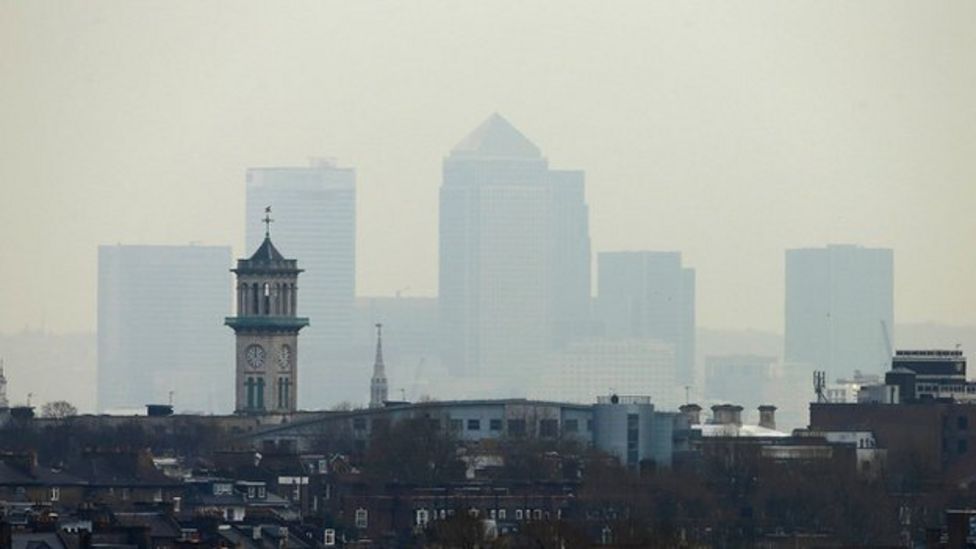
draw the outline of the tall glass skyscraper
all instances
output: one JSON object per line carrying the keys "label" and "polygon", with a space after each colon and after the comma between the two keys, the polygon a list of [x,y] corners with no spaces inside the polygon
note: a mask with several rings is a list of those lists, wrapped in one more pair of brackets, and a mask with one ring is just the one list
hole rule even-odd
{"label": "tall glass skyscraper", "polygon": [[234,353],[232,337],[222,325],[224,317],[232,314],[231,250],[229,246],[138,246],[108,245],[98,249],[98,339],[97,406],[100,411],[144,409],[144,404],[168,402],[171,390],[176,410],[208,413],[230,413],[233,405],[233,373]]}
{"label": "tall glass skyscraper", "polygon": [[889,342],[893,340],[893,253],[891,249],[869,248],[850,245],[832,245],[825,248],[794,249],[786,251],[785,336],[785,361],[788,367],[826,371],[828,382],[852,375],[855,370],[873,374],[882,374],[890,364]]}
{"label": "tall glass skyscraper", "polygon": [[302,333],[302,382],[299,397],[303,407],[317,408],[342,399],[346,389],[342,375],[351,340],[355,293],[356,186],[354,169],[338,167],[330,161],[316,160],[306,167],[280,167],[252,168],[247,171],[246,196],[246,246],[248,250],[256,249],[264,239],[265,227],[261,220],[266,207],[271,206],[273,222],[271,230],[275,244],[287,257],[296,258],[302,266],[300,315],[309,318],[310,324]]}
{"label": "tall glass skyscraper", "polygon": [[451,374],[482,379],[485,392],[525,392],[523,382],[541,371],[548,351],[565,343],[585,326],[588,315],[590,288],[590,247],[588,231],[588,211],[584,196],[584,174],[579,171],[552,171],[539,149],[506,120],[495,113],[453,148],[443,165],[443,182],[440,192],[440,249],[439,294],[442,331],[442,359]]}

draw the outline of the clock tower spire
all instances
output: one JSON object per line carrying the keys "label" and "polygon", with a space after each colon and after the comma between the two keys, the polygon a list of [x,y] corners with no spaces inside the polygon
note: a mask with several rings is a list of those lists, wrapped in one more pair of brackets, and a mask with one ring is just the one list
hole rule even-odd
{"label": "clock tower spire", "polygon": [[300,330],[310,323],[307,318],[297,316],[297,279],[300,272],[295,259],[287,259],[275,248],[270,238],[270,205],[265,211],[266,236],[263,242],[249,259],[238,259],[236,268],[231,270],[236,274],[237,316],[226,318],[225,323],[236,332],[235,413],[289,413],[297,410],[297,337]]}

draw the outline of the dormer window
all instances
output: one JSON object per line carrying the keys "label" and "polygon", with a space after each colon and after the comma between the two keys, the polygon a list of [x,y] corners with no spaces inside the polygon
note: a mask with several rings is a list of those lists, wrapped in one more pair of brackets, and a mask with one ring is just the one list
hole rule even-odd
{"label": "dormer window", "polygon": [[233,492],[232,485],[227,483],[215,483],[213,486],[213,493],[215,496],[226,495],[231,495]]}

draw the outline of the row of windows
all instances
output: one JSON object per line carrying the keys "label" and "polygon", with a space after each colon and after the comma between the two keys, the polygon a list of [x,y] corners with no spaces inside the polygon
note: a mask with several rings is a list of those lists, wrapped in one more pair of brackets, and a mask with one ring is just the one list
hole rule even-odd
{"label": "row of windows", "polygon": [[[483,431],[483,423],[481,419],[469,419],[465,422],[461,419],[450,419],[449,428],[454,431],[460,431],[466,428],[467,431]],[[554,437],[558,435],[559,427],[559,421],[555,419],[543,419],[539,421],[538,430],[539,435],[543,437]],[[525,434],[527,430],[526,419],[508,419],[507,424],[507,433],[519,435]],[[563,422],[563,431],[569,433],[579,432],[579,419],[568,419]],[[502,431],[503,425],[503,419],[492,418],[488,420],[487,425],[489,431],[498,432]],[[367,426],[366,418],[357,417],[353,419],[353,429],[358,430],[366,430]],[[438,429],[442,427],[439,419],[430,419],[431,428]],[[373,420],[374,428],[387,420],[378,418]],[[587,430],[592,432],[592,420],[587,420]]]}
{"label": "row of windows", "polygon": [[[246,398],[246,408],[252,410],[262,410],[265,408],[264,395],[265,383],[263,378],[259,378],[247,377],[244,383]],[[291,390],[291,380],[286,377],[279,377],[276,385],[277,389],[277,394],[276,407],[280,409],[288,408],[290,400]]]}
{"label": "row of windows", "polygon": [[[418,509],[415,513],[415,523],[419,526],[426,526],[431,520],[444,519],[455,515],[455,510],[451,509],[430,510],[426,509]],[[544,511],[541,509],[523,509],[519,508],[514,510],[514,520],[536,520],[549,519],[551,516],[549,511]],[[498,509],[489,509],[486,514],[488,519],[495,520],[507,520],[508,516],[507,509],[502,508]],[[481,511],[473,508],[468,510],[468,514],[476,519],[481,515]],[[556,519],[562,518],[561,510],[556,510]]]}
{"label": "row of windows", "polygon": [[942,394],[962,394],[960,393],[976,394],[976,384],[971,383],[963,384],[944,385],[938,384],[923,384],[921,383],[916,385],[916,389],[919,394],[925,393]]}
{"label": "row of windows", "polygon": [[[56,487],[50,487],[48,493],[49,501],[54,502],[60,501],[61,492],[60,487],[54,486]],[[153,501],[158,502],[163,501],[163,494],[162,489],[156,489],[153,494]],[[121,488],[120,493],[120,499],[125,500],[129,499],[129,488]],[[16,491],[19,495],[23,495],[26,491],[19,486]],[[109,493],[113,495],[115,494],[114,488],[110,488]]]}

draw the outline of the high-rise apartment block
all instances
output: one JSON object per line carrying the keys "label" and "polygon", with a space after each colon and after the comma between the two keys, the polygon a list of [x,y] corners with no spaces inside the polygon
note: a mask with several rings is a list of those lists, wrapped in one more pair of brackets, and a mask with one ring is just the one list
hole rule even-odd
{"label": "high-rise apartment block", "polygon": [[828,380],[851,376],[856,370],[871,374],[879,374],[885,371],[891,358],[891,343],[893,336],[893,252],[889,249],[878,249],[847,245],[833,245],[823,248],[786,250],[785,334],[785,363],[795,368],[825,371]]}
{"label": "high-rise apartment block", "polygon": [[596,309],[606,337],[649,339],[665,342],[674,346],[676,370],[675,378],[678,383],[688,385],[695,383],[695,270],[682,266],[681,252],[628,251],[624,252],[601,252],[598,257],[598,292]]}
{"label": "high-rise apartment block", "polygon": [[485,379],[486,391],[492,378],[498,381],[496,389],[525,391],[521,383],[544,365],[546,353],[583,331],[589,312],[590,278],[590,254],[588,230],[588,212],[584,195],[584,174],[579,171],[552,171],[538,148],[501,116],[494,114],[457,145],[443,162],[443,182],[440,192],[440,247],[439,294],[444,364],[453,374]]}
{"label": "high-rise apartment block", "polygon": [[309,166],[253,168],[247,171],[246,196],[246,243],[248,251],[257,249],[264,239],[265,228],[261,221],[265,207],[272,206],[275,219],[275,244],[293,257],[301,258],[303,272],[301,281],[302,301],[299,315],[309,318],[310,325],[303,333],[303,380],[301,398],[304,406],[320,407],[337,398],[342,391],[329,374],[342,369],[339,358],[350,354],[348,347],[351,339],[355,300],[356,224],[356,194],[355,173],[354,169],[338,167],[330,161],[316,159]]}
{"label": "high-rise apartment block", "polygon": [[98,247],[98,407],[100,411],[141,408],[148,403],[166,403],[171,397],[177,410],[204,412],[229,412],[233,403],[226,390],[231,383],[233,356],[228,333],[220,326],[232,308],[231,249],[227,246],[134,246],[111,245]]}

